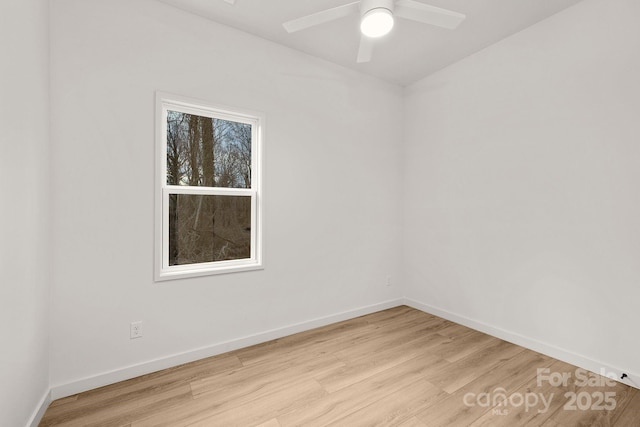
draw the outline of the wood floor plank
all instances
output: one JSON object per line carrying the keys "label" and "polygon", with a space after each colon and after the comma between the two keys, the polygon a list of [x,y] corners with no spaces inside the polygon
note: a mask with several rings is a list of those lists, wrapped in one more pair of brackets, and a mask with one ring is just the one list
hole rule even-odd
{"label": "wood floor plank", "polygon": [[[552,372],[575,371],[575,367],[440,318],[408,307],[402,306],[308,331],[57,400],[46,411],[40,426],[175,427],[205,427],[374,426],[427,427],[452,426],[517,426],[574,427],[579,426],[640,427],[640,391],[619,383],[607,387],[616,394],[616,408],[608,411],[565,411],[565,391],[597,393],[595,387],[570,382],[565,386],[537,383],[537,369],[547,368]],[[508,407],[492,402],[488,405],[469,405],[465,399],[469,395],[497,393],[499,388],[507,395],[533,393],[555,396],[547,410],[540,414],[536,408]]]}
{"label": "wood floor plank", "polygon": [[[629,387],[627,389],[616,395],[616,409],[612,417],[612,425],[622,427],[626,425],[635,425],[640,426],[640,390]],[[636,424],[627,424],[635,418]]]}
{"label": "wood floor plank", "polygon": [[[532,393],[539,397],[535,405],[525,405],[526,399],[513,401],[503,405],[489,408],[485,414],[473,423],[469,427],[508,427],[516,425],[543,425],[564,403],[563,393],[576,389],[571,380],[565,385],[554,386],[548,381],[539,382],[537,375],[515,391],[509,392],[506,396],[524,396],[528,393]],[[550,372],[558,373],[565,372],[571,372],[575,367],[560,361],[554,361],[549,367]]]}
{"label": "wood floor plank", "polygon": [[431,314],[419,311],[407,306],[399,306],[385,310],[359,317],[358,319],[362,319],[369,323],[381,324],[397,322],[398,321],[403,322],[407,316],[421,316],[421,319],[436,317]]}
{"label": "wood floor plank", "polygon": [[366,340],[371,339],[371,333],[379,329],[381,325],[394,319],[400,319],[417,311],[405,306],[400,306],[371,314],[314,329],[235,351],[233,353],[246,365],[257,363],[265,359],[271,360],[275,354],[282,356],[287,355],[289,351],[299,351],[303,349],[309,352],[313,352],[315,347],[321,347],[329,351],[333,344],[339,347],[352,340],[353,344],[357,344],[359,336]]}
{"label": "wood floor plank", "polygon": [[58,406],[62,406],[68,403],[72,403],[77,401],[78,397],[78,395],[74,395],[59,399],[58,399],[52,402],[49,407],[52,408]]}
{"label": "wood floor plank", "polygon": [[387,396],[404,389],[415,382],[423,379],[424,375],[432,369],[437,369],[441,366],[438,358],[432,355],[423,355],[390,368],[374,376],[327,395],[318,400],[296,410],[278,417],[278,420],[283,427],[290,426],[322,426],[330,424]]}
{"label": "wood floor plank", "polygon": [[169,408],[152,413],[133,422],[131,427],[165,427],[197,425],[205,420],[212,425],[237,426],[256,425],[266,422],[283,412],[293,410],[299,406],[315,401],[326,395],[326,391],[314,380],[289,378],[288,379],[260,390],[259,394],[247,394],[239,396],[235,399],[226,399],[224,394],[217,395],[207,394],[200,398],[186,402],[178,408]]}
{"label": "wood floor plank", "polygon": [[545,421],[540,427],[564,427],[552,419],[549,419]]}
{"label": "wood floor plank", "polygon": [[[593,379],[601,378],[603,382],[596,386],[585,385],[570,391],[576,395],[575,403],[571,400],[573,395],[558,397],[563,399],[564,405],[557,409],[552,416],[553,420],[564,426],[613,426],[626,406],[632,400],[636,391],[621,383],[601,377],[587,372],[588,378]],[[610,406],[602,399],[608,395]],[[635,410],[640,412],[640,406]],[[575,371],[571,372],[575,376]]]}
{"label": "wood floor plank", "polygon": [[[276,360],[271,364],[263,363],[202,380],[193,381],[192,386],[194,400],[186,407],[177,412],[172,410],[167,414],[158,414],[134,425],[146,426],[165,425],[185,421],[191,424],[214,418],[223,425],[248,425],[252,423],[258,424],[278,415],[283,411],[290,410],[297,404],[316,399],[327,393],[311,376],[342,367],[344,365],[331,355],[325,355],[319,358],[310,358],[306,360],[297,360],[286,364]],[[267,412],[262,411],[266,404]]]}
{"label": "wood floor plank", "polygon": [[330,354],[282,361],[276,360],[271,363],[264,363],[257,365],[251,365],[247,367],[231,371],[204,379],[199,379],[191,382],[191,387],[194,397],[198,398],[207,394],[211,394],[213,399],[221,398],[226,401],[253,393],[259,393],[271,384],[275,384],[287,378],[305,378],[310,379],[334,371],[343,367],[345,364]]}
{"label": "wood floor plank", "polygon": [[440,357],[451,362],[457,361],[476,352],[480,349],[494,345],[500,341],[499,339],[485,334],[474,331],[469,332],[471,333],[464,334],[453,339],[448,338],[439,346],[432,351]]}
{"label": "wood floor plank", "polygon": [[518,390],[522,385],[536,377],[536,369],[548,367],[553,363],[553,359],[532,351],[524,351],[517,354],[510,359],[486,372],[471,382],[451,394],[445,399],[437,404],[437,408],[428,408],[417,413],[417,418],[431,427],[468,426],[487,412],[487,408],[482,406],[484,402],[478,398],[485,395],[492,396],[503,388],[507,394]]}
{"label": "wood floor plank", "polygon": [[428,425],[424,423],[414,416],[403,422],[396,427],[429,427]]}
{"label": "wood floor plank", "polygon": [[254,427],[281,427],[276,418],[269,420]]}
{"label": "wood floor plank", "polygon": [[[193,401],[176,410],[170,409],[133,423],[133,426],[190,425],[214,418],[223,425],[243,425],[258,424],[276,416],[282,411],[291,409],[293,404],[315,399],[327,393],[311,376],[342,367],[344,364],[328,353],[318,357],[311,355],[290,360],[274,360],[269,363],[265,361],[242,368],[228,371],[191,382],[191,388],[194,397]],[[265,403],[270,405],[266,413],[261,412]]]}
{"label": "wood floor plank", "polygon": [[383,329],[379,330],[374,334],[369,334],[372,338],[359,342],[357,346],[345,346],[332,352],[341,360],[348,362],[368,357],[372,354],[389,350],[415,340],[429,340],[425,344],[424,350],[436,345],[442,344],[451,341],[447,337],[437,334],[438,329],[443,323],[437,319],[429,319],[423,323],[419,323],[412,325],[405,325],[401,328],[395,329]]}
{"label": "wood floor plank", "polygon": [[433,338],[433,335],[428,335],[420,339],[415,339],[400,345],[390,346],[384,350],[372,352],[358,358],[350,361],[342,368],[329,372],[324,375],[315,376],[316,379],[329,393],[345,388],[362,380],[371,377],[395,366],[399,365],[424,353],[425,349],[439,344],[438,338]]}
{"label": "wood floor plank", "polygon": [[633,389],[628,395],[631,397],[625,406],[621,406],[614,416],[613,419],[613,427],[640,426],[640,390]]}
{"label": "wood floor plank", "polygon": [[477,333],[477,331],[465,326],[455,323],[451,322],[447,325],[445,325],[437,332],[442,335],[447,336],[453,339],[466,335],[470,333]]}
{"label": "wood floor plank", "polygon": [[190,386],[183,384],[175,385],[169,384],[153,393],[148,393],[143,396],[102,405],[66,412],[61,415],[52,416],[46,413],[39,426],[90,427],[119,427],[130,423],[138,417],[169,407],[174,407],[192,400]]}
{"label": "wood floor plank", "polygon": [[[233,402],[226,404],[230,408],[219,412],[220,407],[210,415],[196,422],[188,424],[189,427],[232,426],[242,427],[262,424],[274,418],[280,423],[278,418],[281,414],[289,412],[322,398],[327,394],[315,381],[307,380],[293,384],[277,387],[254,399],[246,402],[240,406],[236,406]],[[149,425],[155,426],[158,424],[154,423]]]}
{"label": "wood floor plank", "polygon": [[438,330],[451,324],[451,322],[436,316],[416,310],[409,309],[411,310],[398,313],[394,317],[382,318],[370,322],[383,329],[383,332],[387,333],[400,332],[406,328],[410,328],[417,325],[421,325],[425,326],[434,324],[438,324]]}
{"label": "wood floor plank", "polygon": [[175,387],[183,385],[190,386],[191,381],[200,378],[206,378],[235,369],[242,367],[242,365],[237,357],[227,354],[220,355],[185,364],[92,390],[54,402],[47,411],[46,416],[53,418],[66,419],[68,413],[81,411],[99,405],[103,407],[117,407],[134,399],[150,395],[156,395],[157,391],[168,385]]}
{"label": "wood floor plank", "polygon": [[385,396],[380,400],[373,403],[338,420],[330,425],[336,427],[345,426],[356,427],[377,426],[381,427],[388,426],[388,427],[401,425],[409,421],[413,418],[413,414],[437,404],[447,397],[447,393],[434,386],[425,380],[420,380],[407,387]]}
{"label": "wood floor plank", "polygon": [[[294,358],[301,354],[308,355],[312,353],[319,354],[331,352],[337,356],[341,355],[340,350],[349,349],[352,356],[357,350],[368,353],[372,351],[371,344],[375,345],[380,343],[381,339],[388,341],[390,328],[405,329],[411,326],[425,328],[424,321],[440,323],[449,321],[405,307],[398,307],[370,315],[346,321],[294,335],[295,338],[287,337],[241,350],[235,352],[245,366],[267,360],[290,358]],[[363,347],[366,342],[370,347]]]}
{"label": "wood floor plank", "polygon": [[330,352],[334,349],[340,349],[346,346],[357,346],[362,341],[368,340],[379,330],[380,326],[361,320],[354,325],[345,324],[338,328],[330,328],[323,335],[323,330],[314,330],[313,334],[307,334],[298,342],[289,337],[254,346],[234,352],[241,361],[244,366],[260,363],[264,361],[271,361],[275,358],[293,358],[300,354],[316,354]]}
{"label": "wood floor plank", "polygon": [[491,345],[480,349],[451,364],[437,374],[427,379],[435,385],[450,393],[454,392],[500,364],[508,360],[525,349],[516,345],[503,341],[498,340]]}

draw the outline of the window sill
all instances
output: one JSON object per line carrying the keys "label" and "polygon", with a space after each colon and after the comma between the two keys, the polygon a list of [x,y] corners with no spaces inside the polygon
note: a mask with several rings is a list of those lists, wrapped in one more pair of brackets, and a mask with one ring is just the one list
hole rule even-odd
{"label": "window sill", "polygon": [[[191,266],[174,269],[170,268],[163,271],[156,272],[155,281],[158,282],[190,278],[233,273],[260,270],[264,269],[264,264],[257,262],[244,262],[240,263],[231,261],[226,265],[206,266]],[[226,262],[219,262],[218,264],[228,263]]]}

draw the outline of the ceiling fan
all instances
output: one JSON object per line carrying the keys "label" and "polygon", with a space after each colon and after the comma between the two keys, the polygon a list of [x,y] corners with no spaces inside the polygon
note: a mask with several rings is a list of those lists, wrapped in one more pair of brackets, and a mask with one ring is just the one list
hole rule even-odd
{"label": "ceiling fan", "polygon": [[[398,17],[449,29],[454,29],[467,17],[463,14],[432,6],[413,0],[361,0],[340,6],[328,9],[283,23],[286,31],[290,33],[302,30],[353,14],[360,13],[360,28],[362,33],[357,58],[358,63],[370,62],[375,39],[388,33],[394,25],[394,17]],[[224,0],[231,3],[236,0]]]}

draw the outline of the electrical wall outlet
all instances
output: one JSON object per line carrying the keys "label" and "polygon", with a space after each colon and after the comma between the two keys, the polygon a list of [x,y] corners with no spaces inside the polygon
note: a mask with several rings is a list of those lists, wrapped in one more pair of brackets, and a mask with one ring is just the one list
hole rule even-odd
{"label": "electrical wall outlet", "polygon": [[386,278],[386,286],[389,287],[393,284],[392,283],[391,277],[389,274]]}
{"label": "electrical wall outlet", "polygon": [[130,325],[130,339],[142,338],[142,321],[138,321],[136,322],[132,322]]}

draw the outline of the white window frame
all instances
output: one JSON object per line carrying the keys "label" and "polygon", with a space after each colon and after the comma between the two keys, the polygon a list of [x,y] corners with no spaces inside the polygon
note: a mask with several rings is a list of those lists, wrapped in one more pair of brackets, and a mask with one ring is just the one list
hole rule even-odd
{"label": "white window frame", "polygon": [[[156,96],[156,139],[155,246],[155,280],[159,281],[254,270],[264,268],[262,257],[262,152],[264,137],[264,115],[253,111],[216,105],[208,102],[157,91]],[[198,187],[167,184],[167,115],[169,110],[249,124],[252,126],[251,179],[251,188]],[[181,265],[169,265],[169,194],[238,196],[251,197],[251,251],[250,258]]]}

